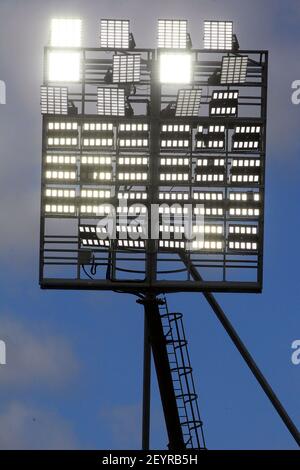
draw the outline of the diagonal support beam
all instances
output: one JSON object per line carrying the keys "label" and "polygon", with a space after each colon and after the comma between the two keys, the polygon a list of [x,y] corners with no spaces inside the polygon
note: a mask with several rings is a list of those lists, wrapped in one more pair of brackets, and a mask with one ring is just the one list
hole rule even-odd
{"label": "diagonal support beam", "polygon": [[[273,390],[244,344],[223,310],[211,292],[202,292],[205,298],[211,307],[227,333],[231,339],[246,363],[272,404],[290,433],[293,437],[300,448],[300,435],[299,431]],[[189,272],[196,281],[202,281],[202,278],[198,271],[188,259],[184,252],[179,255],[187,268]]]}

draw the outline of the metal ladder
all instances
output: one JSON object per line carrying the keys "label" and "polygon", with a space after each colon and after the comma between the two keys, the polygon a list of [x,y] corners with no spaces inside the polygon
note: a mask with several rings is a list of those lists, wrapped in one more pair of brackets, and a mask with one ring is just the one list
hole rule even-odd
{"label": "metal ladder", "polygon": [[198,397],[195,391],[195,388],[185,332],[181,313],[171,313],[168,309],[166,298],[160,299],[159,308],[164,333],[166,340],[166,344],[172,376],[173,383],[183,436],[186,448],[195,449],[206,449],[205,440],[203,430],[203,424],[201,420],[198,405]]}

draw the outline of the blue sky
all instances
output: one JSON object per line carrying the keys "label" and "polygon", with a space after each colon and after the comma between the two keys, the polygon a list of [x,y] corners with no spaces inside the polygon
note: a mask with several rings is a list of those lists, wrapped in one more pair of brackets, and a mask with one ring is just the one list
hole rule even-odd
{"label": "blue sky", "polygon": [[[96,46],[100,17],[130,18],[137,45],[150,48],[155,43],[157,18],[187,18],[194,45],[200,47],[203,19],[232,19],[242,48],[266,49],[270,50],[269,95],[264,290],[262,295],[217,295],[219,301],[296,423],[300,428],[300,367],[291,363],[291,342],[300,338],[299,249],[300,107],[291,104],[291,83],[300,78],[299,54],[300,34],[300,5],[298,0],[254,0],[209,0],[161,1],[132,0],[76,1],[0,0],[0,79],[6,81],[8,104],[0,106],[0,338],[7,341],[8,365],[0,368],[0,448],[139,448],[142,381],[143,312],[133,297],[110,293],[40,291],[38,284],[38,258],[41,121],[39,105],[39,87],[42,81],[43,46],[47,43],[50,19],[55,16],[78,16],[84,20],[85,45]],[[200,294],[169,295],[170,308],[183,311],[207,443],[209,449],[295,449],[295,444]],[[165,448],[167,440],[154,376],[152,410],[152,448]]]}

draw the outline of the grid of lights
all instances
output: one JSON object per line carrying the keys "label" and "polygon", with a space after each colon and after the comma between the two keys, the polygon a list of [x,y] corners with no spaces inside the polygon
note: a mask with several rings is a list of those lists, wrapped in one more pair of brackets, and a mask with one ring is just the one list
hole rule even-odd
{"label": "grid of lights", "polygon": [[[204,49],[211,51],[209,60],[202,69],[198,50],[192,48],[185,20],[158,20],[158,51],[142,49],[134,51],[135,45],[128,20],[102,19],[100,27],[100,58],[96,60],[96,48],[90,62],[81,46],[81,21],[53,19],[51,26],[50,46],[46,51],[46,83],[53,86],[41,86],[41,108],[44,120],[43,167],[43,215],[50,218],[63,216],[69,224],[71,218],[79,220],[79,238],[81,246],[124,251],[146,248],[146,241],[130,239],[129,234],[140,235],[147,225],[150,202],[159,203],[159,250],[183,250],[207,255],[205,257],[189,255],[190,259],[221,260],[239,259],[237,254],[246,256],[257,255],[260,240],[258,231],[263,210],[259,185],[264,181],[264,155],[260,153],[264,145],[263,106],[260,115],[246,112],[250,97],[243,93],[239,101],[239,85],[252,86],[247,82],[248,62],[250,77],[260,68],[263,83],[263,61],[257,65],[252,61],[253,51],[237,52],[239,47],[233,32],[232,21],[204,21]],[[157,60],[157,79],[162,86],[160,107],[153,106],[151,87],[146,86],[152,78],[151,60]],[[102,225],[81,225],[113,214],[116,218],[114,238]],[[195,237],[191,242],[185,234],[183,215],[191,216],[190,230]],[[81,82],[81,75],[83,83],[91,87],[84,92],[82,88],[67,82]],[[146,224],[128,226],[125,220],[132,222],[138,217]],[[94,69],[94,79],[81,72]],[[216,67],[217,50],[223,62]],[[204,92],[205,79],[212,90]],[[97,100],[97,118],[92,108]],[[101,64],[87,69],[87,63]],[[153,123],[153,115],[157,110],[157,122]],[[141,81],[141,87],[132,85]],[[153,137],[160,140],[152,144]],[[108,236],[101,240],[99,234]]]}
{"label": "grid of lights", "polygon": [[257,217],[260,215],[260,211],[259,207],[260,197],[259,193],[243,192],[229,192],[229,215],[233,217]]}
{"label": "grid of lights", "polygon": [[67,199],[72,199],[76,197],[76,193],[75,189],[69,189],[51,188],[46,188],[45,193],[45,197],[48,198]]}
{"label": "grid of lights", "polygon": [[169,182],[167,183],[174,182],[185,182],[189,181],[189,173],[160,173],[159,177],[160,181],[165,182]]}
{"label": "grid of lights", "polygon": [[113,129],[113,124],[111,123],[87,122],[83,124],[83,131],[86,132],[92,132],[103,131],[101,132],[112,131]]}
{"label": "grid of lights", "polygon": [[134,156],[128,156],[124,157],[122,156],[118,158],[118,164],[122,166],[126,165],[130,166],[135,165],[141,166],[142,164],[143,166],[148,165],[148,157]]}
{"label": "grid of lights", "polygon": [[141,172],[128,171],[124,172],[118,172],[117,177],[119,181],[128,181],[137,182],[139,183],[147,181],[148,177],[148,173],[146,172]]}
{"label": "grid of lights", "polygon": [[158,48],[168,48],[185,49],[187,44],[187,20],[170,20],[162,19],[158,21]]}
{"label": "grid of lights", "polygon": [[88,156],[83,155],[81,158],[81,164],[84,165],[96,166],[103,165],[111,165],[112,163],[112,158],[109,156],[92,156],[88,155]]}
{"label": "grid of lights", "polygon": [[145,247],[145,241],[141,240],[118,240],[117,242],[118,246],[123,248],[130,249],[144,249]]}
{"label": "grid of lights", "polygon": [[141,139],[137,138],[125,138],[127,139],[120,138],[119,141],[119,146],[122,147],[130,148],[135,147],[144,147],[144,148],[148,147],[149,143],[149,142],[148,138]]}
{"label": "grid of lights", "polygon": [[189,193],[185,192],[175,191],[177,192],[160,192],[158,196],[159,200],[164,201],[188,201],[189,199]]}
{"label": "grid of lights", "polygon": [[56,147],[65,147],[63,146],[70,147],[74,147],[78,146],[78,138],[76,137],[48,137],[47,142],[48,146],[51,147],[55,146]]}
{"label": "grid of lights", "polygon": [[84,138],[82,142],[84,147],[112,147],[113,145],[113,139],[111,138]]}
{"label": "grid of lights", "polygon": [[74,204],[71,205],[67,204],[46,204],[45,207],[45,212],[49,214],[55,214],[70,215],[74,215],[76,212],[76,208]]}
{"label": "grid of lights", "polygon": [[160,160],[160,165],[163,166],[176,166],[174,167],[183,166],[189,166],[189,158],[175,157],[162,157]]}
{"label": "grid of lights", "polygon": [[47,170],[45,173],[45,178],[48,180],[61,180],[63,181],[76,180],[77,175],[75,171],[63,171],[51,170]]}
{"label": "grid of lights", "polygon": [[222,117],[231,116],[237,116],[238,108],[238,101],[239,91],[213,91],[212,98],[209,106],[210,116],[218,116]]}
{"label": "grid of lights", "polygon": [[54,114],[58,115],[59,114],[64,115],[68,114],[68,87],[61,87],[41,86],[41,110],[42,114]]}
{"label": "grid of lights", "polygon": [[247,74],[248,56],[226,56],[222,58],[222,62],[221,77],[220,82],[222,85],[229,84],[240,84],[245,83]]}
{"label": "grid of lights", "polygon": [[198,241],[200,240],[193,240],[191,243],[191,250],[200,251],[222,251],[223,249],[223,243],[222,241],[214,240]]}
{"label": "grid of lights", "polygon": [[221,50],[232,50],[233,27],[233,23],[230,21],[204,21],[204,49]]}
{"label": "grid of lights", "polygon": [[201,102],[202,89],[182,89],[178,91],[176,105],[175,116],[177,117],[198,116]]}
{"label": "grid of lights", "polygon": [[49,165],[57,165],[72,166],[76,165],[76,156],[64,155],[59,155],[47,154],[46,157],[46,163]]}
{"label": "grid of lights", "polygon": [[162,139],[161,142],[161,147],[164,148],[188,148],[189,146],[189,139]]}
{"label": "grid of lights", "polygon": [[233,150],[257,150],[260,145],[260,140],[261,126],[247,125],[241,126],[235,126],[235,132],[232,137],[232,144]]}
{"label": "grid of lights", "polygon": [[101,216],[110,215],[112,211],[112,210],[111,206],[101,205],[87,205],[85,204],[80,206],[80,209],[81,215],[92,215]]}
{"label": "grid of lights", "polygon": [[145,200],[143,201],[147,200],[148,196],[149,195],[145,192],[135,191],[132,191],[128,192],[118,192],[118,196],[117,194],[119,200]]}
{"label": "grid of lights", "polygon": [[124,89],[105,87],[98,87],[97,96],[97,109],[98,115],[107,116],[125,116],[125,94]]}
{"label": "grid of lights", "polygon": [[117,54],[113,56],[113,83],[135,83],[140,81],[141,63],[141,57],[139,54],[125,55],[117,55]]}
{"label": "grid of lights", "polygon": [[256,251],[258,247],[258,227],[253,225],[229,225],[228,243],[228,247],[230,250],[245,251]]}
{"label": "grid of lights", "polygon": [[82,189],[80,194],[82,199],[90,199],[88,200],[95,199],[93,200],[102,199],[110,199],[111,197],[111,190],[103,189]]}
{"label": "grid of lights", "polygon": [[129,49],[129,20],[121,20],[105,19],[101,19],[100,24],[100,48],[125,49]]}
{"label": "grid of lights", "polygon": [[48,125],[48,131],[77,131],[78,129],[78,124],[75,122],[61,122],[55,121],[57,122],[49,122]]}

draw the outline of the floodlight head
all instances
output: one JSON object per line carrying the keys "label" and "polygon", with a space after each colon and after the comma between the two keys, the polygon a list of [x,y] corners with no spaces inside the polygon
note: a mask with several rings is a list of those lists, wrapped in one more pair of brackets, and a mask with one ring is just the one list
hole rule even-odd
{"label": "floodlight head", "polygon": [[182,89],[178,91],[175,115],[179,117],[198,116],[201,101],[201,97],[202,89]]}
{"label": "floodlight head", "polygon": [[141,61],[141,55],[137,54],[125,55],[115,54],[113,57],[113,83],[134,83],[140,81]]}
{"label": "floodlight head", "polygon": [[129,49],[130,46],[129,41],[129,20],[103,19],[101,19],[100,26],[100,48],[125,49]]}
{"label": "floodlight head", "polygon": [[41,103],[41,110],[42,114],[57,114],[59,115],[64,114],[68,114],[68,91],[67,87],[55,87],[41,86],[41,93],[40,97]]}
{"label": "floodlight head", "polygon": [[187,46],[187,20],[164,20],[158,20],[158,48],[166,48],[185,49]]}
{"label": "floodlight head", "polygon": [[204,21],[204,49],[219,50],[232,50],[233,42],[233,23],[230,21]]}
{"label": "floodlight head", "polygon": [[191,55],[187,53],[183,53],[179,52],[173,53],[167,52],[169,53],[161,53],[160,56],[159,66],[160,78],[160,82],[163,84],[190,84],[192,77],[192,59]]}
{"label": "floodlight head", "polygon": [[80,53],[76,51],[49,51],[48,58],[48,80],[51,82],[79,82],[81,73],[81,68]]}
{"label": "floodlight head", "polygon": [[238,84],[245,83],[247,74],[248,56],[224,56],[222,60],[221,78],[220,82],[222,85],[231,84]]}
{"label": "floodlight head", "polygon": [[125,116],[125,96],[124,89],[117,88],[103,87],[98,87],[97,100],[97,107],[98,115],[107,116]]}
{"label": "floodlight head", "polygon": [[81,39],[82,21],[79,19],[51,19],[51,30],[50,47],[81,47]]}

